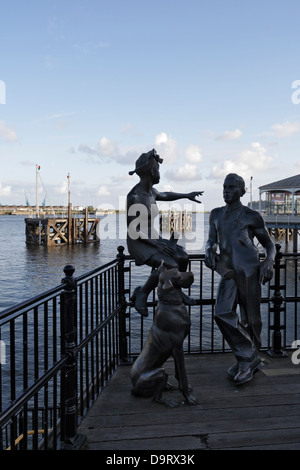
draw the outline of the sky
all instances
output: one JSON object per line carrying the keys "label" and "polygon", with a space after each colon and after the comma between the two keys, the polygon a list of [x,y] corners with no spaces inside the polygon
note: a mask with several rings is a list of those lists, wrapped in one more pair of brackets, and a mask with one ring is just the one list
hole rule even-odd
{"label": "sky", "polygon": [[127,193],[139,180],[138,175],[129,176],[139,155],[154,148],[164,160],[161,166],[161,181],[156,187],[159,191],[204,191],[200,204],[192,204],[198,210],[209,210],[223,204],[222,187],[224,176],[233,171],[245,179],[247,190],[242,202],[259,199],[259,186],[300,173],[300,1],[294,0],[83,0],[0,0],[0,204],[25,204],[26,198],[34,206],[36,202],[36,165],[40,166],[38,182],[40,204],[46,197],[46,205],[67,204],[68,173],[73,206],[122,209]]}

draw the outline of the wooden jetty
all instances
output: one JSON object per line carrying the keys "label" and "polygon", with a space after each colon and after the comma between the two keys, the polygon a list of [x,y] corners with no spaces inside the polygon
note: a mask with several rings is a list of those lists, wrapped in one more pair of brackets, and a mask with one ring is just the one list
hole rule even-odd
{"label": "wooden jetty", "polygon": [[287,243],[289,243],[291,239],[293,243],[293,252],[298,252],[298,235],[300,228],[300,215],[293,215],[295,216],[285,214],[273,215],[263,215],[263,216],[266,226],[270,233],[270,234],[275,236],[280,243],[283,239]]}
{"label": "wooden jetty", "polygon": [[83,243],[98,242],[99,238],[97,234],[97,226],[101,220],[97,218],[90,218],[86,207],[85,211],[85,215],[83,218],[72,216],[71,206],[69,204],[68,217],[52,218],[48,217],[46,218],[38,217],[25,219],[26,229],[26,243],[29,244],[50,246],[60,244],[70,244]]}
{"label": "wooden jetty", "polygon": [[[236,387],[233,382],[227,375],[227,369],[234,361],[234,356],[230,353],[216,353],[185,357],[188,379],[199,402],[195,407],[182,404],[179,408],[168,408],[153,402],[148,398],[137,398],[130,393],[130,366],[119,367],[112,378],[80,425],[79,432],[86,435],[86,441],[81,450],[133,451],[145,450],[180,451],[188,450],[191,455],[199,450],[300,450],[300,366],[293,365],[290,357],[282,358],[272,358],[264,352],[261,356],[266,361],[264,366],[249,383]],[[166,363],[166,369],[170,375],[170,381],[175,385],[173,360]],[[177,390],[165,393],[182,402],[182,396]]]}
{"label": "wooden jetty", "polygon": [[164,212],[160,215],[160,227],[161,231],[171,232],[175,232],[192,231],[192,213],[185,211],[172,211]]}
{"label": "wooden jetty", "polygon": [[68,187],[68,215],[65,217],[40,217],[40,209],[38,201],[38,183],[40,176],[39,172],[40,166],[36,163],[36,213],[35,217],[25,218],[26,230],[26,243],[36,245],[44,245],[48,246],[62,244],[72,244],[81,243],[98,242],[99,238],[97,232],[97,226],[100,221],[98,218],[89,218],[88,212],[88,208],[85,208],[85,212],[83,218],[73,216],[72,211],[70,183],[70,172],[67,177]]}

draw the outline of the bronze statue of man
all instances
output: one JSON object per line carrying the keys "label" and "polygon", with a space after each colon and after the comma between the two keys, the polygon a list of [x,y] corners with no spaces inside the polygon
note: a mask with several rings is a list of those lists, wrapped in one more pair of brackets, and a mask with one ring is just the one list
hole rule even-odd
{"label": "bronze statue of man", "polygon": [[[135,302],[135,308],[141,315],[148,316],[147,303],[148,294],[158,285],[158,276],[157,269],[160,265],[162,260],[164,260],[164,264],[168,269],[177,267],[182,272],[186,271],[188,263],[188,256],[184,250],[172,236],[170,239],[164,239],[156,229],[155,224],[155,218],[159,213],[156,201],[172,201],[185,198],[195,202],[201,202],[195,198],[204,192],[198,191],[188,193],[166,192],[160,192],[152,186],[160,182],[160,175],[159,166],[163,161],[154,149],[146,153],[143,153],[137,160],[135,164],[135,170],[129,172],[130,176],[135,173],[139,176],[140,180],[131,190],[127,196],[127,245],[129,253],[134,257],[136,265],[147,265],[153,268],[151,275],[144,285],[140,286],[136,289],[132,298]],[[184,299],[189,302],[188,298]]]}
{"label": "bronze statue of man", "polygon": [[[247,382],[253,378],[253,373],[261,368],[263,364],[259,355],[259,350],[261,346],[261,333],[262,323],[260,311],[261,293],[261,284],[271,280],[273,273],[273,265],[275,257],[275,248],[267,230],[262,216],[257,212],[243,205],[239,199],[245,194],[245,182],[239,175],[232,173],[226,176],[223,187],[223,197],[226,205],[212,210],[209,222],[209,234],[206,249],[205,263],[210,268],[217,271],[221,276],[216,302],[215,313],[215,320],[236,358],[236,363],[227,371],[237,385]],[[259,253],[254,243],[255,237],[265,250],[267,256],[263,262],[259,262]],[[240,308],[240,319],[237,313],[237,303]]]}

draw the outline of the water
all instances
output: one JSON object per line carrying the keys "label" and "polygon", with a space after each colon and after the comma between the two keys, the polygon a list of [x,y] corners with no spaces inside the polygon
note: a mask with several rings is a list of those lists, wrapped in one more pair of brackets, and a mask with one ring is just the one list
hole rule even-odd
{"label": "water", "polygon": [[[70,264],[75,267],[75,277],[83,274],[116,258],[118,245],[123,245],[127,255],[126,236],[126,225],[125,214],[112,214],[100,217],[100,243],[68,245],[60,244],[50,247],[29,245],[25,244],[25,217],[14,215],[0,216],[0,312],[18,303],[59,285],[64,276],[63,269],[65,265]],[[193,215],[193,232],[186,232],[187,239],[180,239],[179,244],[183,245],[188,253],[203,253],[208,231],[208,222],[209,214],[202,214],[198,213]],[[291,246],[283,246],[282,250],[292,250]]]}
{"label": "water", "polygon": [[[100,243],[96,243],[69,245],[60,244],[52,246],[29,245],[25,243],[25,217],[14,215],[0,216],[0,312],[20,302],[28,299],[60,284],[64,276],[63,269],[66,264],[74,265],[76,278],[77,277],[116,258],[118,245],[124,245],[126,254],[128,254],[126,244],[126,225],[125,214],[113,214],[100,217]],[[179,240],[179,244],[185,246],[187,252],[194,252],[203,253],[205,236],[207,232],[208,214],[198,214],[194,218],[194,228],[197,232],[197,237],[190,231],[190,235],[195,240]]]}
{"label": "water", "polygon": [[[124,214],[101,217],[100,243],[65,245],[61,244],[49,247],[29,245],[25,244],[25,224],[23,216],[0,216],[0,312],[18,303],[59,285],[64,276],[63,269],[65,265],[72,264],[75,268],[75,277],[83,274],[116,258],[118,245],[124,245],[126,254],[126,223]],[[201,214],[194,217],[193,226],[193,232],[186,236],[192,236],[194,240],[183,239],[178,242],[185,247],[187,253],[203,253],[208,231],[208,214]],[[203,347],[209,347],[211,326],[213,320],[209,306],[203,306],[203,316],[202,320],[196,308],[192,316],[192,322],[195,333],[191,339],[191,348],[198,348],[200,325],[200,321],[203,321],[203,329],[209,333],[203,336]],[[294,275],[295,269],[292,260],[287,269],[287,293],[291,295],[300,289]],[[133,266],[133,274],[134,282],[139,284],[143,282],[142,267]],[[139,344],[140,339],[138,326],[135,333],[135,321],[133,321],[131,342]],[[209,275],[204,273],[203,282],[203,292],[208,289],[207,297],[210,297],[210,290]],[[263,304],[262,309],[263,322],[267,325],[267,304]],[[215,345],[221,340],[219,332],[216,327],[214,331]],[[140,317],[133,308],[133,320],[140,321]],[[287,307],[291,310],[292,319],[295,306],[292,304]],[[287,345],[295,338],[288,336]],[[266,345],[266,328],[263,340]],[[147,268],[147,277],[150,268]],[[195,284],[195,289],[199,288]],[[298,320],[298,330],[300,325]],[[267,289],[266,285],[263,290]]]}

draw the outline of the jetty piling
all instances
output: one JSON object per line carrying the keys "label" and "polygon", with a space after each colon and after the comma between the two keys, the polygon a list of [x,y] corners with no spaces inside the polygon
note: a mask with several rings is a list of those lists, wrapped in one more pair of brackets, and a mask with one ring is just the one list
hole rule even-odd
{"label": "jetty piling", "polygon": [[49,245],[66,244],[87,243],[100,241],[97,232],[97,227],[101,220],[93,217],[89,217],[88,209],[86,207],[84,217],[76,217],[72,215],[71,204],[68,205],[68,216],[59,218],[42,218],[38,217],[32,218],[25,218],[26,230],[26,243],[29,244],[51,246]]}
{"label": "jetty piling", "polygon": [[176,211],[172,210],[165,213],[160,214],[160,227],[161,231],[173,233],[173,232],[177,232],[192,231],[192,213],[187,211]]}

